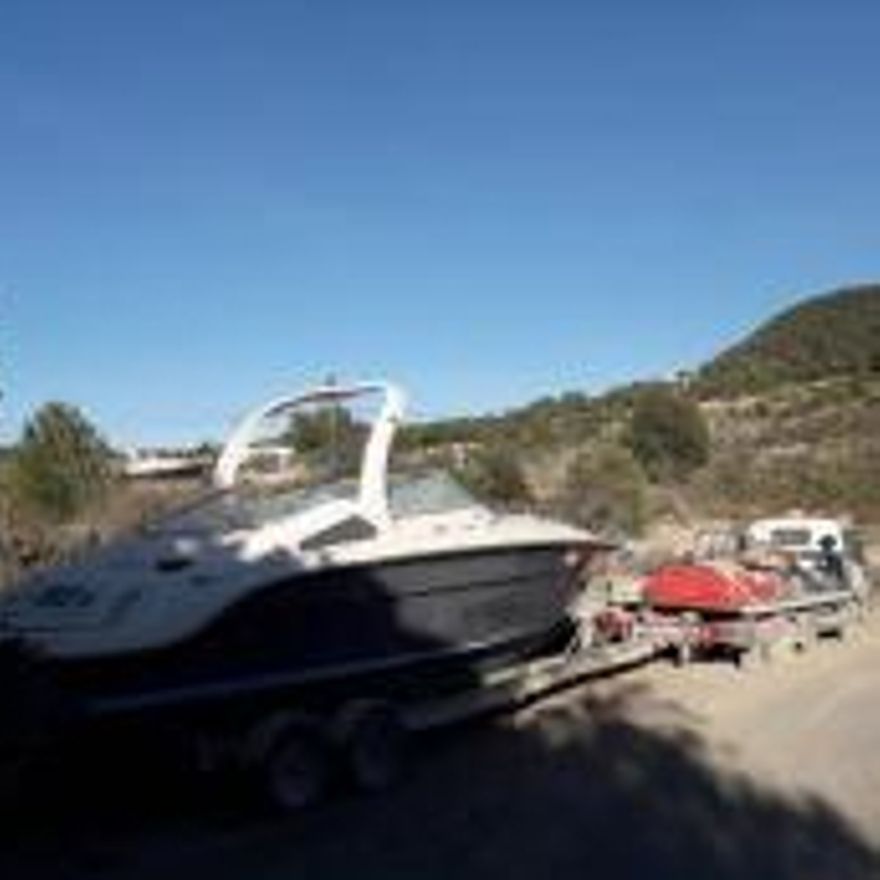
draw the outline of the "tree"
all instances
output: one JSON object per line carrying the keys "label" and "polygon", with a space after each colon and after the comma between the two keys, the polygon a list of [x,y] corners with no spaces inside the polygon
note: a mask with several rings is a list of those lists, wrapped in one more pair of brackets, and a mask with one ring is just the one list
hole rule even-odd
{"label": "tree", "polygon": [[561,501],[562,512],[565,517],[579,525],[600,531],[639,533],[644,524],[646,506],[647,482],[641,467],[629,449],[616,445],[603,445],[579,454],[567,468]]}
{"label": "tree", "polygon": [[706,423],[696,403],[665,386],[656,386],[644,390],[636,399],[626,440],[629,446],[649,477],[654,481],[682,480],[708,460],[710,438]]}
{"label": "tree", "polygon": [[64,403],[53,402],[43,406],[26,425],[20,442],[12,454],[7,475],[11,497],[14,503],[35,518],[54,524],[72,519],[104,496],[112,480],[112,452],[94,427],[77,408]]}

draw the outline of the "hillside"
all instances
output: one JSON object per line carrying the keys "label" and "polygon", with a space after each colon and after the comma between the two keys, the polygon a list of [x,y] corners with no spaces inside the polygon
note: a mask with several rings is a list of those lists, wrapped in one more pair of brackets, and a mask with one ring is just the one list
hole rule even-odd
{"label": "hillside", "polygon": [[786,382],[801,382],[848,374],[880,373],[880,285],[872,284],[844,289],[804,301],[767,322],[744,340],[721,354],[700,369],[696,377],[696,388],[702,397],[728,396],[765,390]]}
{"label": "hillside", "polygon": [[[847,377],[860,381],[880,376],[880,283],[845,289],[808,299],[768,320],[749,336],[694,371],[686,393],[705,402],[771,393],[784,384],[808,384]],[[555,397],[549,396],[504,413],[433,422],[411,428],[407,437],[416,445],[441,445],[454,442],[491,442],[499,438],[524,449],[536,449],[582,442],[604,434],[610,426],[627,417],[635,400],[648,388],[669,383],[645,381],[617,387],[595,397],[579,391],[570,391]],[[845,385],[838,387],[837,396],[846,395]]]}
{"label": "hillside", "polygon": [[880,519],[880,283],[847,288],[809,299],[772,318],[741,342],[698,369],[690,391],[699,397],[712,435],[712,453],[709,464],[693,481],[688,490],[699,498],[701,506],[726,513],[749,513],[773,508],[796,507],[848,511],[864,519]]}
{"label": "hillside", "polygon": [[[645,382],[622,386],[595,397],[577,391],[545,398],[506,413],[418,426],[405,435],[411,446],[441,454],[452,447],[500,449],[519,460],[538,501],[564,513],[560,499],[571,493],[569,467],[578,456],[622,446],[635,404],[649,389],[663,386],[697,402],[710,432],[709,461],[686,479],[647,486],[646,519],[668,516],[738,516],[798,507],[850,512],[863,519],[880,520],[880,288],[880,284],[837,291],[805,301],[770,319],[747,338],[696,370],[690,380],[677,383]],[[590,491],[579,485],[578,494]]]}
{"label": "hillside", "polygon": [[807,383],[790,383],[753,395],[707,401],[700,406],[710,428],[712,451],[708,465],[695,475],[686,491],[699,507],[717,515],[752,514],[795,507],[851,513],[863,519],[880,520],[880,375],[868,377],[839,377]]}

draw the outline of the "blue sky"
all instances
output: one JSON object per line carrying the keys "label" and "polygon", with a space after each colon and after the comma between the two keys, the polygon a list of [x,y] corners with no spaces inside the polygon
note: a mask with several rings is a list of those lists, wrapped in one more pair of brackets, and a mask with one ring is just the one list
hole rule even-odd
{"label": "blue sky", "polygon": [[150,0],[5,0],[0,6],[0,353],[6,436],[42,401],[59,398],[80,404],[118,443],[175,441],[214,436],[253,401],[326,375],[396,377],[411,389],[417,416],[496,409],[565,390],[591,390],[696,364],[783,306],[801,297],[880,274],[880,3],[784,0],[714,4],[696,0],[533,0],[370,0]]}

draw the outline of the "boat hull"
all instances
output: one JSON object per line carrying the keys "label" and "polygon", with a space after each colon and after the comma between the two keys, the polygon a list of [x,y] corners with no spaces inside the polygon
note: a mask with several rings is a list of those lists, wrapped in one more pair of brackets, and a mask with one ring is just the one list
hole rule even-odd
{"label": "boat hull", "polygon": [[349,695],[417,699],[474,685],[482,672],[548,650],[571,634],[568,610],[577,589],[577,578],[566,563],[566,546],[554,545],[459,552],[305,574],[270,584],[234,604],[192,637],[165,648],[104,657],[57,662],[55,674],[65,691],[74,695],[92,713],[238,713],[285,699],[308,705],[335,703]]}

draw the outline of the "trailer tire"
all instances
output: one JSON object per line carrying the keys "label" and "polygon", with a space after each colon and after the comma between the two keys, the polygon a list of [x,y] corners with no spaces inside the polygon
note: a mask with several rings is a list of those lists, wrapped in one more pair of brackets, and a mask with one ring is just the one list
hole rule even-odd
{"label": "trailer tire", "polygon": [[800,619],[797,624],[794,645],[795,652],[799,654],[805,654],[812,650],[815,646],[817,641],[818,635],[815,623],[809,616]]}
{"label": "trailer tire", "polygon": [[399,712],[393,704],[380,701],[363,701],[344,707],[336,720],[334,740],[342,750],[349,777],[359,789],[370,792],[386,790],[399,781],[405,768],[407,753],[407,731]]}
{"label": "trailer tire", "polygon": [[684,639],[675,646],[675,665],[679,667],[685,667],[691,664],[694,658],[694,646],[689,640]]}
{"label": "trailer tire", "polygon": [[256,784],[257,794],[263,804],[273,812],[283,814],[297,813],[320,801],[328,790],[331,778],[331,756],[329,747],[318,725],[295,716],[287,717],[281,714],[270,718],[253,729],[247,745],[246,768],[251,779]]}
{"label": "trailer tire", "polygon": [[746,648],[741,649],[736,656],[736,662],[739,669],[744,672],[749,672],[757,670],[768,664],[770,659],[770,655],[766,645],[759,643]]}

